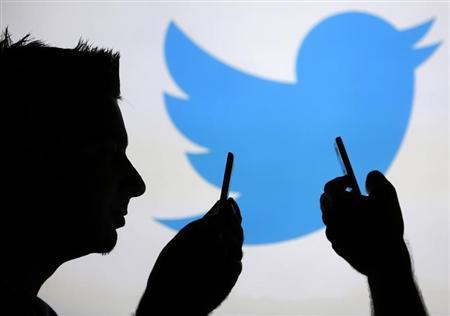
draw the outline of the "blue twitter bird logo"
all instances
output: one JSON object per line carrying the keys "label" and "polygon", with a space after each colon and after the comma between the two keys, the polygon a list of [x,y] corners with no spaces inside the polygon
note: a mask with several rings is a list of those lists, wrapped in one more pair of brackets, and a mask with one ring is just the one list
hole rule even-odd
{"label": "blue twitter bird logo", "polygon": [[[332,143],[336,135],[341,135],[345,141],[360,185],[364,183],[364,176],[372,169],[387,170],[399,149],[407,127],[413,102],[415,69],[437,49],[439,43],[419,48],[415,45],[430,29],[432,20],[405,30],[399,30],[382,18],[365,13],[349,12],[329,17],[314,27],[305,38],[298,53],[296,69],[297,81],[292,83],[277,82],[256,77],[226,64],[206,52],[185,35],[175,23],[170,23],[165,40],[165,58],[171,76],[188,97],[183,99],[165,93],[165,102],[169,116],[179,131],[196,143],[209,149],[205,154],[187,153],[190,163],[203,178],[217,187],[221,186],[225,158],[228,151],[235,152],[236,166],[231,185],[232,190],[240,193],[238,201],[243,211],[243,224],[247,244],[263,244],[289,240],[312,232],[323,227],[320,215],[318,200],[325,182],[341,174]],[[177,230],[199,216],[178,219],[157,219],[160,223]]]}

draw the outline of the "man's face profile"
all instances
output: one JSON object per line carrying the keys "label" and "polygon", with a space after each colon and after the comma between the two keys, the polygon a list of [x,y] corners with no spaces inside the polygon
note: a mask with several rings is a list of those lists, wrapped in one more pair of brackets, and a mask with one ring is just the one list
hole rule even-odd
{"label": "man's face profile", "polygon": [[123,120],[116,100],[111,98],[102,98],[96,100],[93,105],[83,106],[83,109],[98,105],[101,111],[88,118],[89,113],[79,113],[74,116],[86,117],[86,120],[74,121],[66,125],[66,130],[61,137],[61,150],[57,152],[56,165],[59,172],[55,174],[54,187],[57,204],[56,213],[57,225],[61,226],[60,232],[71,246],[66,249],[74,249],[77,256],[93,252],[102,253],[109,253],[114,247],[117,240],[117,229],[124,226],[127,209],[130,198],[141,195],[145,190],[144,182],[126,156],[127,136]]}

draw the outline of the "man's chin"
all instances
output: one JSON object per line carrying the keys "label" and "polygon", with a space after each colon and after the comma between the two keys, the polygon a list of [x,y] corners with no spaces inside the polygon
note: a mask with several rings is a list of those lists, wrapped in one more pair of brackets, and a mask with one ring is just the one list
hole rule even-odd
{"label": "man's chin", "polygon": [[101,253],[99,254],[105,255],[109,254],[114,248],[117,242],[117,233],[115,230],[108,236],[104,236],[106,237],[101,240],[100,240],[97,246],[96,253]]}

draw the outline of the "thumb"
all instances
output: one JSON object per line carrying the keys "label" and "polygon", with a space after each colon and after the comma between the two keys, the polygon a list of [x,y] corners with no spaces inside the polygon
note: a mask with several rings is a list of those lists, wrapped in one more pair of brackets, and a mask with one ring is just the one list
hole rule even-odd
{"label": "thumb", "polygon": [[386,215],[381,217],[383,227],[391,227],[392,231],[396,233],[400,238],[403,238],[404,227],[401,209],[394,186],[389,182],[381,172],[377,171],[372,171],[367,175],[366,182],[366,189],[369,195],[368,197],[370,201],[372,201],[374,208],[380,213]]}
{"label": "thumb", "polygon": [[370,199],[371,198],[387,206],[394,207],[400,209],[396,191],[394,187],[386,178],[381,172],[376,170],[371,172],[367,175],[366,182],[366,189]]}
{"label": "thumb", "polygon": [[394,187],[386,178],[381,172],[375,170],[370,172],[367,176],[365,186],[366,184],[366,190],[369,195],[379,195],[390,196],[395,195],[396,197],[396,192]]}

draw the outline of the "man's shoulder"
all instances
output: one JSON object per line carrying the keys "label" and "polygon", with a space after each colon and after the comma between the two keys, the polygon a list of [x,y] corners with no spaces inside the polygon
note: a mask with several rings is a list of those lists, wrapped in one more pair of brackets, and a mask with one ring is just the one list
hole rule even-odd
{"label": "man's shoulder", "polygon": [[57,316],[56,312],[51,308],[48,304],[38,297],[36,297],[35,304],[37,315],[48,316]]}
{"label": "man's shoulder", "polygon": [[0,292],[0,315],[4,315],[13,316],[17,315],[24,316],[57,316],[56,312],[51,308],[48,304],[38,297],[33,297],[25,295],[21,295],[12,291],[7,291],[3,288]]}

